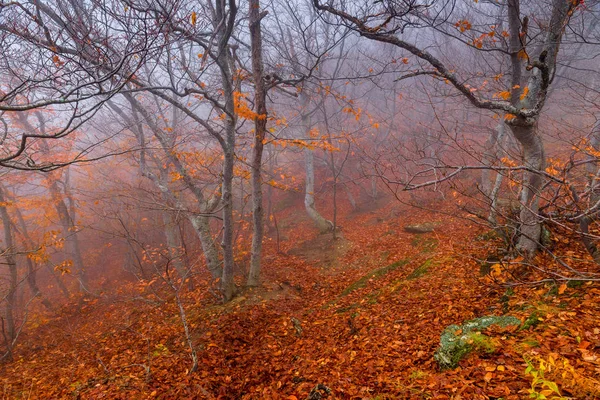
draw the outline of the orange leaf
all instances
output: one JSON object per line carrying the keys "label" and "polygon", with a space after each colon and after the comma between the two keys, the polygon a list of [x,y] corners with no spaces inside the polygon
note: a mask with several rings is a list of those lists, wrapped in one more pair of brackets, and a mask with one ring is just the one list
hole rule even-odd
{"label": "orange leaf", "polygon": [[491,372],[487,372],[484,377],[484,381],[489,383],[493,377],[493,373]]}
{"label": "orange leaf", "polygon": [[510,97],[510,92],[508,91],[503,91],[499,93],[498,92],[498,97],[503,98],[501,99],[508,100]]}
{"label": "orange leaf", "polygon": [[567,285],[568,284],[564,283],[560,285],[558,289],[558,294],[562,295],[566,290],[567,289]]}

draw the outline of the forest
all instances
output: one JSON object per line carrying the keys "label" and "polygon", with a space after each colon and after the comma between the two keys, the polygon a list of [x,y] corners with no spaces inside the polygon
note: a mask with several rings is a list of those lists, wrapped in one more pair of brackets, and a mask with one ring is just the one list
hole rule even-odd
{"label": "forest", "polygon": [[297,400],[348,399],[452,399],[457,400],[600,399],[600,0],[0,0],[0,386],[2,399],[266,399]]}

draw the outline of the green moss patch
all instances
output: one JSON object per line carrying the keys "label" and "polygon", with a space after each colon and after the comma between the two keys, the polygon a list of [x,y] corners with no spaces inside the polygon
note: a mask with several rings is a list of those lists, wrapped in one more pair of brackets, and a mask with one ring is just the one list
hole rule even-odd
{"label": "green moss patch", "polygon": [[365,287],[370,280],[378,279],[384,276],[390,272],[396,270],[396,269],[405,265],[411,260],[408,259],[404,259],[393,263],[384,267],[373,270],[366,275],[362,277],[347,287],[341,292],[340,297],[348,295],[357,290]]}
{"label": "green moss patch", "polygon": [[429,259],[419,266],[406,277],[410,280],[419,278],[427,273],[430,266],[432,265],[433,259]]}
{"label": "green moss patch", "polygon": [[436,238],[432,237],[420,236],[416,236],[411,242],[412,247],[420,248],[422,252],[426,253],[430,253],[436,248],[438,244],[438,240]]}

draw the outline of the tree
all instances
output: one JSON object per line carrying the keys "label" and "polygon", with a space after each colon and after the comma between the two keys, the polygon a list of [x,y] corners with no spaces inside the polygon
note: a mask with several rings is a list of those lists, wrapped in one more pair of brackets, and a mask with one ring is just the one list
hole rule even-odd
{"label": "tree", "polygon": [[[403,73],[398,79],[427,75],[434,77],[453,86],[456,90],[477,108],[506,113],[506,122],[512,133],[523,149],[523,180],[521,193],[520,232],[517,248],[530,256],[536,251],[542,231],[538,213],[545,166],[544,145],[537,128],[556,69],[560,44],[566,26],[579,3],[566,0],[552,0],[547,24],[539,25],[537,37],[544,37],[535,43],[528,41],[533,29],[527,24],[528,18],[521,19],[522,11],[518,0],[509,0],[506,8],[509,27],[509,42],[499,41],[505,47],[497,46],[494,39],[489,45],[487,39],[503,33],[493,30],[477,35],[476,31],[471,35],[472,22],[460,17],[455,25],[452,20],[467,10],[440,2],[424,5],[413,2],[407,3],[386,2],[369,4],[363,3],[343,8],[339,2],[313,0],[314,6],[320,11],[336,16],[339,24],[345,24],[363,37],[395,46],[427,64],[432,68],[418,68],[413,72]],[[454,65],[437,56],[420,45],[410,42],[401,36],[405,31],[418,28],[442,30],[448,37],[462,42],[474,49],[483,52],[495,52],[503,54],[510,59],[511,71],[511,84],[508,90],[497,93],[498,101],[472,89],[480,86],[473,83],[466,83],[454,69]],[[454,24],[463,35],[450,31]],[[493,26],[493,22],[481,25]]]}
{"label": "tree", "polygon": [[263,70],[262,41],[261,20],[266,16],[266,12],[260,12],[260,0],[249,0],[249,24],[251,47],[252,70],[254,85],[254,102],[256,115],[254,119],[254,136],[251,165],[252,187],[253,231],[250,268],[247,283],[248,287],[258,285],[260,277],[260,265],[262,253],[262,244],[264,228],[264,212],[262,186],[262,159],[267,127],[267,89]]}
{"label": "tree", "polygon": [[[110,25],[103,26],[105,16],[112,15],[113,3],[81,2],[60,3],[43,1],[33,3],[25,1],[2,1],[0,5],[0,46],[3,50],[0,60],[0,118],[3,149],[0,155],[0,165],[18,169],[49,170],[65,164],[48,161],[40,165],[35,158],[35,154],[28,151],[29,142],[38,138],[53,139],[62,138],[74,132],[95,115],[107,99],[123,89],[144,62],[148,53],[156,49],[158,37],[148,36],[148,26],[157,24],[153,17],[132,11],[119,18],[112,18]],[[37,132],[21,132],[6,121],[7,112],[22,112],[30,110],[53,111],[65,116],[57,127],[44,134]]]}

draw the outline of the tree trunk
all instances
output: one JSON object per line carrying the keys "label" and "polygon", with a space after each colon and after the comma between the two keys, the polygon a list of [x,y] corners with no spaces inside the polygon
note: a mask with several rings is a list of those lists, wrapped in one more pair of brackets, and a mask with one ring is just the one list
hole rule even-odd
{"label": "tree trunk", "polygon": [[176,218],[168,211],[162,211],[162,216],[167,247],[168,247],[169,256],[172,261],[174,267],[181,279],[186,280],[188,276],[187,266],[183,263],[183,245],[178,224]]}
{"label": "tree trunk", "polygon": [[[183,178],[184,182],[193,195],[202,213],[207,214],[213,212],[219,201],[207,201],[204,196],[202,188],[198,187],[181,161],[173,155],[172,146],[166,139],[145,108],[131,95],[124,95],[132,107],[132,120],[117,107],[109,101],[109,106],[131,126],[135,133],[142,149],[140,156],[140,167],[142,175],[150,179],[160,191],[164,201],[173,204],[178,209],[184,209],[179,198],[172,193],[164,170],[160,168],[160,173],[156,174],[149,169],[146,160],[146,155],[154,159],[152,151],[146,148],[146,141],[144,133],[144,128],[139,117],[138,113],[143,117],[169,159],[177,171]],[[207,268],[214,280],[222,276],[222,271],[219,261],[219,252],[212,236],[208,217],[204,215],[197,215],[190,212],[185,212],[200,240],[206,262]]]}
{"label": "tree trunk", "polygon": [[[315,190],[314,179],[314,155],[312,150],[308,148],[304,149],[305,159],[305,208],[309,216],[313,221],[320,232],[325,233],[332,229],[333,223],[322,216],[316,209],[314,195]],[[310,118],[305,106],[304,112],[301,117],[307,138],[311,138],[309,132],[311,128]],[[304,103],[308,107],[309,101],[305,100]]]}
{"label": "tree trunk", "polygon": [[[52,304],[42,293],[37,284],[37,271],[38,265],[30,258],[26,256],[27,268],[28,268],[27,279],[28,285],[33,295],[37,297],[41,297],[42,304],[48,309],[52,309]],[[20,210],[18,207],[14,207],[17,220],[20,227],[22,239],[26,246],[32,251],[35,247],[34,243],[29,234],[26,223]],[[58,279],[56,280],[60,288],[66,290],[66,288],[62,282]],[[68,297],[68,290],[66,293],[66,297]]]}
{"label": "tree trunk", "polygon": [[316,210],[314,196],[314,156],[312,150],[308,148],[304,150],[305,156],[305,171],[306,175],[305,190],[305,207],[308,214],[315,224],[318,230],[322,233],[330,231],[333,225],[330,221],[321,216],[319,212]]}
{"label": "tree trunk", "polygon": [[543,143],[541,138],[537,132],[535,125],[518,125],[514,124],[510,126],[513,134],[522,146],[524,164],[529,170],[524,172],[522,188],[520,199],[521,204],[520,221],[520,234],[516,249],[523,252],[528,256],[532,256],[537,249],[541,234],[541,222],[538,213],[539,209],[540,193],[543,183],[542,176],[536,171],[544,171],[545,167],[545,156]]}
{"label": "tree trunk", "polygon": [[493,190],[492,177],[492,167],[498,159],[499,151],[505,131],[505,124],[503,119],[491,133],[486,142],[483,157],[483,163],[487,168],[482,169],[482,176],[481,189],[485,196],[487,197],[490,204],[494,201],[491,196]]}
{"label": "tree trunk", "polygon": [[343,187],[348,199],[349,203],[351,204],[352,210],[356,210],[357,207],[355,199],[347,185],[348,184],[343,184]]}
{"label": "tree trunk", "polygon": [[266,95],[266,89],[263,77],[262,40],[261,25],[260,0],[249,0],[249,25],[251,40],[251,52],[253,76],[255,92],[254,96],[255,110],[256,114],[254,118],[255,125],[254,142],[251,165],[253,222],[253,231],[250,267],[247,283],[248,286],[257,286],[260,281],[261,258],[264,229],[264,216],[261,168],[267,120]]}
{"label": "tree trunk", "polygon": [[[65,238],[68,249],[72,256],[77,278],[79,283],[79,290],[83,293],[89,293],[87,285],[87,276],[78,238],[77,235],[78,231],[75,222],[75,215],[70,212],[65,200],[65,196],[58,186],[58,181],[50,176],[47,176],[48,187],[63,230],[63,234]],[[47,154],[50,150],[46,147]]]}
{"label": "tree trunk", "polygon": [[233,197],[232,189],[234,160],[233,149],[233,144],[230,149],[226,149],[223,170],[222,196],[223,206],[223,241],[222,243],[224,260],[221,285],[221,289],[224,301],[230,301],[233,297],[235,288],[234,279],[233,233]]}
{"label": "tree trunk", "polygon": [[213,279],[219,279],[222,275],[222,270],[219,259],[219,252],[214,238],[213,237],[210,227],[209,218],[205,216],[190,216],[190,221],[200,240],[204,255],[207,267]]}
{"label": "tree trunk", "polygon": [[[600,170],[597,161],[598,157],[590,153],[587,157],[586,171],[588,178],[588,184],[590,193],[588,207],[597,210],[593,212],[593,216],[599,213],[597,212],[600,200]],[[597,122],[592,129],[589,141],[590,147],[595,151],[600,151],[600,122]]]}
{"label": "tree trunk", "polygon": [[4,232],[4,239],[6,246],[4,250],[4,255],[9,272],[8,292],[5,297],[6,304],[5,315],[6,327],[2,324],[4,338],[8,358],[12,357],[13,344],[16,336],[16,325],[14,316],[16,303],[16,295],[18,284],[17,266],[14,252],[15,252],[13,237],[11,226],[11,221],[6,206],[6,200],[3,192],[0,188],[0,217],[2,221]]}

